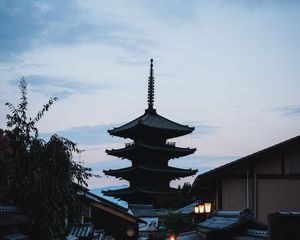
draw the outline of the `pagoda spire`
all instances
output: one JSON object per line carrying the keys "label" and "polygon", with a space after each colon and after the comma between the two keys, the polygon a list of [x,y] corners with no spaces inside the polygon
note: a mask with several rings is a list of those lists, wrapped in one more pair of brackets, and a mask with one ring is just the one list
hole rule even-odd
{"label": "pagoda spire", "polygon": [[148,81],[148,109],[151,110],[153,109],[154,101],[154,76],[153,63],[153,59],[150,59],[150,75]]}
{"label": "pagoda spire", "polygon": [[191,169],[185,169],[175,168],[168,165],[170,159],[178,158],[189,155],[195,152],[196,148],[187,148],[177,147],[174,142],[169,142],[168,139],[176,137],[183,136],[192,132],[194,128],[174,122],[156,113],[154,106],[154,79],[153,58],[150,61],[150,75],[148,78],[148,104],[143,115],[119,127],[108,130],[111,135],[126,138],[130,138],[133,142],[126,144],[124,148],[105,150],[108,155],[130,160],[132,166],[124,168],[111,170],[104,170],[105,175],[127,180],[129,183],[129,187],[124,189],[103,191],[104,195],[111,196],[124,200],[131,204],[153,204],[158,208],[166,201],[161,201],[167,196],[176,192],[177,190],[170,187],[170,181],[193,175],[198,171]]}

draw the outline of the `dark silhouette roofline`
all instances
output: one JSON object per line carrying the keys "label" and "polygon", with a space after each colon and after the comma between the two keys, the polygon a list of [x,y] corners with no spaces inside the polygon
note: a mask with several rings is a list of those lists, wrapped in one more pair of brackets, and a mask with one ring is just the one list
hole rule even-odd
{"label": "dark silhouette roofline", "polygon": [[158,189],[142,187],[127,187],[129,188],[125,188],[116,190],[113,190],[101,191],[107,195],[111,196],[120,195],[130,195],[133,193],[137,193],[137,192],[141,193],[158,194],[167,195],[171,192],[175,192],[179,190],[175,189],[176,188],[170,188],[166,189],[169,191],[165,191],[165,189]]}
{"label": "dark silhouette roofline", "polygon": [[[128,213],[127,209],[123,207],[101,197],[90,192],[81,192],[83,193],[79,194],[88,199],[94,203],[98,204],[102,204],[107,207],[114,209],[114,211],[118,211],[126,216],[127,216],[130,218],[135,219],[136,222],[141,223],[146,223],[143,220],[129,213]],[[96,207],[98,206],[96,205],[92,205]]]}
{"label": "dark silhouette roofline", "polygon": [[190,154],[194,153],[196,150],[196,148],[183,148],[172,146],[165,145],[161,146],[158,146],[140,143],[133,143],[131,146],[123,148],[117,149],[106,150],[106,153],[113,155],[119,153],[124,153],[129,151],[134,150],[138,148],[149,150],[161,151],[177,153],[185,153],[189,155]]}
{"label": "dark silhouette roofline", "polygon": [[262,155],[270,153],[271,151],[275,151],[283,148],[291,144],[293,144],[299,142],[300,144],[300,135],[295,137],[279,143],[264,149],[236,160],[221,166],[213,169],[202,174],[198,175],[193,184],[192,188],[195,186],[193,185],[198,183],[197,182],[203,179],[206,179],[222,174],[223,171],[227,171],[239,166],[250,163],[251,162],[256,161],[258,157],[262,156]]}
{"label": "dark silhouette roofline", "polygon": [[194,130],[194,127],[189,127],[188,125],[184,125],[180,124],[161,116],[154,111],[146,111],[143,115],[135,119],[130,122],[118,127],[107,131],[112,135],[121,136],[119,135],[123,133],[121,132],[129,131],[139,126],[144,126],[149,127],[155,129],[162,129],[172,131],[178,131],[183,133],[182,135],[188,134]]}
{"label": "dark silhouette roofline", "polygon": [[140,165],[128,167],[120,169],[116,169],[114,170],[110,169],[106,171],[104,170],[103,172],[108,175],[121,173],[133,171],[139,169],[148,171],[159,172],[171,173],[176,174],[176,173],[181,174],[191,174],[191,175],[195,174],[198,170],[188,169],[177,168],[168,166],[164,167],[160,167],[156,165],[152,165],[148,164],[150,165]]}

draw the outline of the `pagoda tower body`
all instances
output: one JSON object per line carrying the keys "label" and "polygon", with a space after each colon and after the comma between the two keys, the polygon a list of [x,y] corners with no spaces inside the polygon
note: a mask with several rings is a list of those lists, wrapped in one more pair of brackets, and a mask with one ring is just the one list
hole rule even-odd
{"label": "pagoda tower body", "polygon": [[165,196],[177,191],[177,189],[169,188],[169,181],[196,174],[197,170],[176,168],[168,165],[170,159],[186,156],[195,152],[196,148],[184,148],[176,147],[174,142],[168,142],[167,139],[178,137],[191,133],[195,128],[182,125],[167,119],[159,115],[154,108],[154,88],[153,61],[151,58],[150,70],[150,74],[148,82],[148,107],[143,115],[126,124],[108,131],[110,135],[115,136],[132,139],[132,142],[125,144],[125,148],[106,150],[107,154],[132,161],[132,166],[126,168],[102,171],[107,175],[112,176],[129,181],[130,186],[124,189],[103,191],[104,195],[114,197],[131,203],[146,204],[154,204],[160,197]]}

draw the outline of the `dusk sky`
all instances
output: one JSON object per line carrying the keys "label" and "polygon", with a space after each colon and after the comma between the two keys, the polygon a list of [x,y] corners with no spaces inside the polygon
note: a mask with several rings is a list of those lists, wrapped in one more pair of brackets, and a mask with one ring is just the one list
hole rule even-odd
{"label": "dusk sky", "polygon": [[[80,148],[85,150],[80,157],[85,166],[92,167],[94,173],[103,175],[102,170],[129,166],[131,162],[106,155],[105,149],[122,147],[127,140],[109,137],[107,130],[125,123],[143,114],[147,104],[147,86],[150,58],[154,58],[155,94],[154,106],[159,114],[179,123],[196,127],[192,134],[170,141],[176,141],[178,146],[198,148],[194,155],[169,161],[170,166],[198,169],[200,173],[288,139],[300,134],[300,1],[262,0],[226,0],[220,1],[173,0],[157,1],[135,0],[88,0],[76,1],[46,0],[0,0],[0,128],[6,128],[5,116],[8,112],[5,102],[17,104],[20,96],[18,86],[20,78],[24,76],[28,83],[30,106],[29,113],[33,116],[52,95],[60,99],[37,125],[43,138],[56,133],[77,142]],[[103,177],[89,180],[89,188],[127,184],[114,178]],[[193,182],[195,176],[172,183],[172,187],[187,181]]]}

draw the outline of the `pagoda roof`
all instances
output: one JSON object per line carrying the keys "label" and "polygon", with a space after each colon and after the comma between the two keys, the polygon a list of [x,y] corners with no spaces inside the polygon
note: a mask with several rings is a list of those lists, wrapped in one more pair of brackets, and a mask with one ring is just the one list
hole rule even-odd
{"label": "pagoda roof", "polygon": [[124,148],[118,149],[106,150],[106,153],[110,155],[119,157],[123,158],[127,158],[132,160],[138,156],[139,152],[139,151],[143,153],[144,156],[147,152],[151,154],[152,153],[156,154],[165,155],[168,159],[172,158],[176,158],[189,155],[195,152],[197,148],[182,148],[176,147],[173,145],[168,144],[162,145],[152,145],[141,143],[132,143],[134,144],[130,144]]}
{"label": "pagoda roof", "polygon": [[191,133],[194,129],[194,127],[190,127],[187,125],[182,125],[166,118],[161,116],[162,115],[157,114],[155,109],[146,109],[145,114],[135,119],[134,120],[119,127],[107,131],[112,135],[117,136],[125,138],[131,138],[133,139],[142,131],[148,132],[151,131],[151,133],[156,132],[161,136],[165,136],[165,138],[172,138],[185,135]]}
{"label": "pagoda roof", "polygon": [[178,191],[178,189],[172,188],[163,189],[161,188],[156,188],[150,187],[152,188],[146,187],[135,187],[129,186],[131,187],[116,190],[112,190],[102,191],[103,194],[107,196],[111,196],[119,198],[121,198],[124,196],[129,195],[140,194],[159,195],[167,195]]}
{"label": "pagoda roof", "polygon": [[126,179],[129,175],[130,176],[140,170],[141,171],[157,173],[171,174],[173,179],[177,178],[189,176],[196,174],[198,170],[186,169],[177,168],[168,166],[162,166],[147,164],[143,165],[138,165],[125,168],[105,171],[106,170],[102,171],[107,175],[114,176]]}

